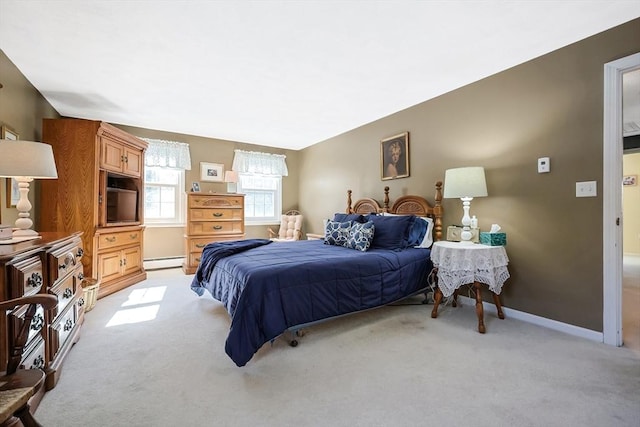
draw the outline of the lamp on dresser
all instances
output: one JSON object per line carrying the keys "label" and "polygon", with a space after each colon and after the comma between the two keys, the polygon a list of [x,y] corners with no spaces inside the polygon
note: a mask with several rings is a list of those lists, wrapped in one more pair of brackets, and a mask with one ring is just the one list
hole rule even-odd
{"label": "lamp on dresser", "polygon": [[232,194],[237,192],[237,183],[239,179],[238,172],[236,171],[230,170],[232,171],[226,171],[224,176],[224,180],[227,184],[227,193],[231,193]]}
{"label": "lamp on dresser", "polygon": [[471,240],[472,236],[471,227],[471,218],[469,214],[470,204],[474,197],[485,197],[488,195],[487,191],[484,168],[482,167],[465,167],[461,168],[449,169],[445,171],[444,190],[443,198],[460,198],[463,203],[463,215],[462,220],[463,229],[460,235],[461,239],[461,243],[473,243]]}
{"label": "lamp on dresser", "polygon": [[32,229],[33,222],[30,217],[31,204],[28,198],[29,186],[33,179],[56,179],[58,175],[51,145],[37,142],[16,140],[0,140],[0,177],[13,178],[18,182],[20,197],[16,207],[19,212],[13,233],[13,238],[24,237],[38,237],[38,233]]}

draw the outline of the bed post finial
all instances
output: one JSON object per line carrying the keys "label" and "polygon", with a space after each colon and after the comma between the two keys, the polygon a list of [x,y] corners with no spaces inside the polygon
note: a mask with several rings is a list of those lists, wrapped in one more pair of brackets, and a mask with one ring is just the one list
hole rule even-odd
{"label": "bed post finial", "polygon": [[352,190],[348,190],[347,193],[347,204],[346,213],[349,214],[353,213],[352,208],[352,200],[351,196],[352,194]]}
{"label": "bed post finial", "polygon": [[384,191],[384,195],[383,206],[382,210],[384,213],[388,213],[390,209],[389,202],[390,204],[389,195],[389,187],[387,186],[385,186]]}
{"label": "bed post finial", "polygon": [[442,181],[437,181],[435,185],[436,189],[434,209],[434,226],[435,240],[438,241],[442,240],[442,204],[441,204],[443,196],[442,191]]}

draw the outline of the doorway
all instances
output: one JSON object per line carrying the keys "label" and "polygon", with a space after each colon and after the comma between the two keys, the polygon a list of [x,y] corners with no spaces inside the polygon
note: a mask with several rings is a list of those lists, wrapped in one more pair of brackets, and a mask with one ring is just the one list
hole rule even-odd
{"label": "doorway", "polygon": [[640,52],[604,65],[604,118],[603,153],[603,343],[618,346],[623,345],[622,322],[622,278],[623,274],[622,223],[622,163],[623,159],[622,98],[622,88],[623,74],[640,68]]}

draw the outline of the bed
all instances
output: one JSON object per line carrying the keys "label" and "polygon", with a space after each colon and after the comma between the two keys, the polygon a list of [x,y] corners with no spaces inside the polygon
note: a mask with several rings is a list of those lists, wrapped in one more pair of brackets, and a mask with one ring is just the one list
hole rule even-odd
{"label": "bed", "polygon": [[[337,214],[327,221],[324,240],[306,240],[290,243],[276,243],[263,239],[211,243],[204,249],[201,262],[192,281],[191,289],[201,296],[206,292],[223,304],[231,317],[231,324],[224,350],[237,366],[244,366],[261,346],[287,332],[297,333],[301,328],[341,316],[390,304],[428,290],[427,278],[432,268],[428,240],[440,240],[442,233],[442,183],[437,182],[434,204],[419,196],[402,196],[390,204],[388,187],[386,187],[382,204],[371,198],[360,199],[352,204],[351,191],[347,191],[347,207],[344,214]],[[423,222],[427,224],[424,233],[419,237],[414,234]],[[359,246],[368,239],[369,245],[364,251]],[[348,242],[339,242],[343,236],[348,236]]]}

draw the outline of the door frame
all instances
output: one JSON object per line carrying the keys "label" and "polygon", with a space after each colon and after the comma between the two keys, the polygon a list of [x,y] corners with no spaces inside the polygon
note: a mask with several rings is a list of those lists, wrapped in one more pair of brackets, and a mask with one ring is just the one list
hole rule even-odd
{"label": "door frame", "polygon": [[622,75],[626,72],[640,68],[640,52],[632,55],[604,64],[604,111],[603,134],[603,343],[618,346],[623,345],[622,322],[622,242],[622,162],[623,158]]}

